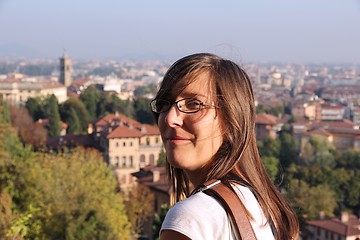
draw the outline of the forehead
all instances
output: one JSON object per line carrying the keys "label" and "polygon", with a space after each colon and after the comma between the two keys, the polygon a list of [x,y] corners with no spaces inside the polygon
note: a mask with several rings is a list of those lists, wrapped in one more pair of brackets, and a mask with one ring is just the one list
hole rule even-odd
{"label": "forehead", "polygon": [[171,90],[171,97],[175,98],[179,96],[184,97],[199,96],[203,96],[207,98],[209,98],[213,95],[211,86],[212,82],[210,77],[208,73],[204,72],[198,75],[194,76],[188,76],[177,80]]}

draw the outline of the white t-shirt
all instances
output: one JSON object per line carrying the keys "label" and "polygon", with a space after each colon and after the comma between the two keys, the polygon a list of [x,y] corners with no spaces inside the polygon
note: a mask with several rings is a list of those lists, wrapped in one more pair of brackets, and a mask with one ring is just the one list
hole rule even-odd
{"label": "white t-shirt", "polygon": [[[165,218],[160,231],[165,230],[173,230],[183,234],[193,240],[224,240],[233,239],[229,221],[225,210],[216,199],[202,192],[198,192],[183,201],[176,203],[168,212]],[[254,221],[250,221],[258,240],[273,240],[274,236],[257,200],[253,194],[248,188],[238,185],[237,184],[234,188],[238,195],[242,200],[248,211],[252,214]]]}

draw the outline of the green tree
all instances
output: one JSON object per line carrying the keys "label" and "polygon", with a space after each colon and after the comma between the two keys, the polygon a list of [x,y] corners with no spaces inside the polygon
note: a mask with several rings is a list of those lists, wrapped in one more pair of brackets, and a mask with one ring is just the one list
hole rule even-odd
{"label": "green tree", "polygon": [[81,101],[77,98],[71,97],[63,103],[60,106],[61,119],[67,123],[68,123],[70,129],[70,123],[73,124],[77,124],[77,126],[72,126],[71,129],[71,133],[77,132],[82,133],[86,133],[88,125],[89,119],[87,110],[83,102]]}
{"label": "green tree", "polygon": [[156,164],[156,166],[165,166],[166,164],[166,156],[164,150],[165,149],[161,149],[160,153],[159,154],[159,158]]}
{"label": "green tree", "polygon": [[68,129],[68,133],[78,134],[82,133],[82,129],[79,118],[74,108],[71,108],[70,110],[70,114],[67,119]]}
{"label": "green tree", "polygon": [[[19,180],[23,183],[25,187],[21,193],[23,198],[19,207],[24,214],[21,216],[26,217],[27,212],[31,212],[31,219],[26,218],[26,221],[41,227],[41,232],[33,228],[29,229],[26,237],[45,239],[129,239],[130,233],[130,228],[124,208],[123,198],[115,191],[116,185],[116,181],[110,169],[108,169],[105,163],[98,160],[102,157],[97,153],[93,151],[81,149],[75,149],[71,153],[67,150],[57,155],[47,154],[37,154],[39,155],[32,159],[34,165],[23,172]],[[31,211],[30,206],[37,211]]]}
{"label": "green tree", "polygon": [[152,100],[145,98],[139,98],[134,101],[135,116],[136,120],[142,123],[152,124],[156,123],[154,121],[154,118],[149,106],[150,106],[150,101]]}
{"label": "green tree", "polygon": [[327,185],[320,185],[311,187],[303,181],[294,179],[290,183],[289,188],[287,192],[287,196],[290,200],[293,205],[294,209],[298,211],[299,216],[304,219],[313,219],[318,218],[320,214],[324,214],[324,216],[332,217],[335,209],[337,205],[335,194]]}
{"label": "green tree", "polygon": [[270,156],[263,156],[262,159],[264,166],[268,174],[272,181],[276,181],[275,180],[277,176],[279,171],[278,167],[279,165],[279,161],[276,157]]}
{"label": "green tree", "polygon": [[44,102],[41,98],[37,97],[35,98],[29,98],[26,102],[25,107],[28,111],[33,120],[34,121],[38,121],[36,120],[40,119],[46,118],[44,107]]}
{"label": "green tree", "polygon": [[133,235],[138,236],[142,231],[145,223],[153,213],[153,206],[154,196],[148,188],[142,185],[139,185],[133,188],[132,188],[125,202],[125,207],[127,215],[132,227],[132,231]]}
{"label": "green tree", "polygon": [[296,148],[296,143],[292,136],[288,133],[284,132],[280,134],[279,138],[281,147],[280,146],[279,158],[281,165],[285,168],[287,168],[291,163],[296,162],[297,162],[298,156],[298,154]]}
{"label": "green tree", "polygon": [[84,104],[88,112],[90,121],[91,120],[94,119],[99,116],[97,116],[97,105],[100,100],[101,94],[101,92],[93,85],[91,85],[83,91],[81,93],[79,97],[80,97],[80,99]]}
{"label": "green tree", "polygon": [[359,150],[349,149],[348,150],[344,152],[336,158],[336,163],[337,167],[343,167],[347,169],[360,169],[360,152]]}
{"label": "green tree", "polygon": [[278,138],[275,139],[268,137],[262,142],[259,142],[258,145],[260,156],[263,157],[265,156],[278,158],[280,153],[281,145],[279,144],[281,144]]}
{"label": "green tree", "polygon": [[159,235],[161,227],[161,226],[170,207],[168,204],[162,204],[161,207],[160,213],[158,213],[154,214],[153,221],[152,231],[153,233],[153,239],[155,240],[159,240]]}
{"label": "green tree", "polygon": [[335,164],[334,148],[332,144],[325,138],[318,136],[312,136],[306,144],[302,155],[302,159],[307,165],[312,166],[316,166],[323,167],[328,166],[333,167]]}
{"label": "green tree", "polygon": [[61,125],[60,119],[59,108],[56,96],[53,93],[49,98],[47,102],[46,110],[47,114],[47,117],[49,121],[48,126],[48,136],[52,137],[57,136],[59,136],[61,129]]}

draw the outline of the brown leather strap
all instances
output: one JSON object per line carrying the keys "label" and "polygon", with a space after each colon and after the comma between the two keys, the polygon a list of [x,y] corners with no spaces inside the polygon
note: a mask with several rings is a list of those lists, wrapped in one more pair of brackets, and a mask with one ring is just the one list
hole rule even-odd
{"label": "brown leather strap", "polygon": [[249,240],[256,240],[256,236],[249,220],[246,214],[245,207],[237,195],[237,194],[224,184],[221,182],[215,184],[216,180],[211,180],[204,184],[205,186],[209,186],[209,188],[204,188],[203,192],[213,197],[219,201],[230,216],[231,217],[232,225],[235,231],[234,235],[236,239]]}

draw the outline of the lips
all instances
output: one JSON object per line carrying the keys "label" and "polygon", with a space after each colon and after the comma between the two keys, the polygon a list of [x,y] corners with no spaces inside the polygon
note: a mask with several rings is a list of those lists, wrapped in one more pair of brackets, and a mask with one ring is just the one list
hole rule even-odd
{"label": "lips", "polygon": [[170,136],[166,138],[168,142],[175,144],[178,144],[187,143],[191,141],[191,138],[187,137],[179,136]]}

